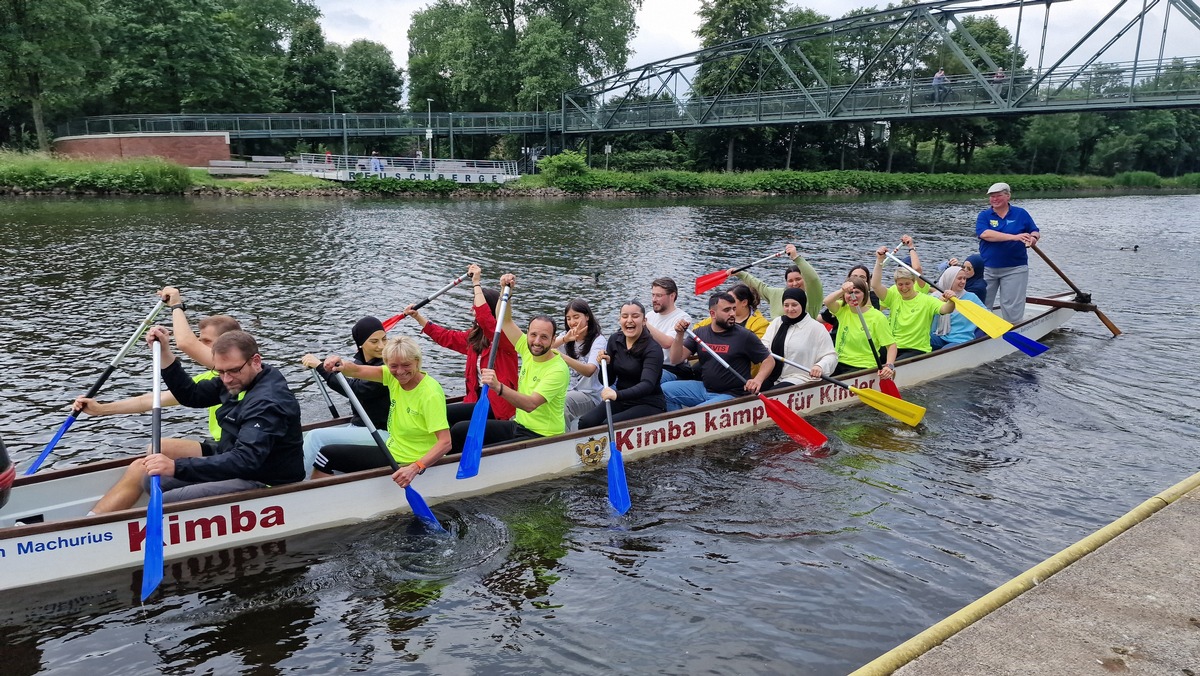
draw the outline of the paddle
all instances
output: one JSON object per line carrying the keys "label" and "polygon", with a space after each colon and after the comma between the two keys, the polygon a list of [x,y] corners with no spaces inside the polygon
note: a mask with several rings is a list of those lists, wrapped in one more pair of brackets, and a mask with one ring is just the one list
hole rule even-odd
{"label": "paddle", "polygon": [[[1087,304],[1091,304],[1091,295],[1084,292],[1070,280],[1060,268],[1034,243],[1030,246],[1049,266],[1054,272],[1060,276],[1077,295],[1076,302]],[[1092,305],[1091,309],[1108,329],[1116,336],[1122,333],[1108,317],[1097,307]]]}
{"label": "paddle", "polygon": [[723,283],[729,278],[732,273],[743,271],[753,266],[784,254],[784,250],[765,257],[746,265],[732,270],[721,270],[706,274],[696,279],[695,286],[695,294],[698,295],[715,288]]}
{"label": "paddle", "polygon": [[[400,468],[381,436],[341,372],[337,372],[335,376],[346,394],[354,410],[363,421],[365,426],[372,436],[378,448],[394,472]],[[442,533],[446,532],[421,495],[409,484],[405,489],[406,498],[414,515],[431,530]]]}
{"label": "paddle", "polygon": [[[769,398],[759,392],[757,395],[763,403],[766,412],[781,430],[788,434],[797,443],[816,449],[827,443],[828,438],[781,402]],[[712,348],[703,341],[689,328],[686,332],[693,340],[722,366],[733,374],[744,383],[749,381],[739,373],[715,352]]]}
{"label": "paddle", "polygon": [[314,366],[310,369],[326,402],[328,408],[333,418],[339,418],[340,416],[332,399],[323,378]]}
{"label": "paddle", "polygon": [[[899,421],[915,427],[923,418],[926,411],[924,407],[896,398],[874,390],[854,387],[844,382],[822,374],[820,379],[850,391],[857,395],[863,403],[890,416]],[[774,353],[772,356],[796,368],[809,372],[811,368],[799,364]]]}
{"label": "paddle", "polygon": [[[1013,325],[1002,318],[992,313],[986,309],[972,302],[957,298],[953,298],[953,302],[957,310],[964,316],[992,338],[999,338],[1012,329]],[[943,292],[941,289],[910,266],[904,263],[891,254],[885,254],[889,258],[915,275],[936,291]]]}
{"label": "paddle", "polygon": [[[165,304],[165,300],[160,300],[142,322],[137,329],[84,396],[88,398],[93,398],[133,346],[143,335]],[[81,411],[79,407],[73,407],[71,412],[60,428],[24,475],[28,477],[37,471],[75,420]]]}
{"label": "paddle", "polygon": [[[460,479],[471,478],[478,474],[487,419],[490,411],[489,386],[485,384],[482,388],[478,399],[473,410],[460,459],[456,477]],[[496,328],[492,339],[487,368],[493,370],[500,347],[500,342],[511,291],[510,287],[504,286],[502,291],[496,315]]]}
{"label": "paddle", "polygon": [[[858,317],[871,351],[874,356],[878,368],[882,369],[884,363],[865,321],[864,312],[860,311],[860,308],[850,308]],[[885,379],[881,377],[879,381],[880,392],[897,399],[902,399],[899,391],[894,379]]]}
{"label": "paddle", "polygon": [[[144,602],[155,590],[164,577],[163,500],[160,475],[152,475],[149,482],[150,487],[145,529],[143,575],[141,594],[141,601]],[[152,454],[161,454],[161,353],[162,345],[155,343],[152,347]]]}
{"label": "paddle", "polygon": [[[468,273],[464,273],[428,297],[420,301],[412,307],[415,309],[420,309],[438,297],[442,295],[458,285],[468,276]],[[385,332],[390,330],[407,316],[405,313],[399,313],[385,320],[383,324]]]}
{"label": "paddle", "polygon": [[[623,515],[630,509],[631,503],[624,469],[623,458],[617,447],[610,400],[604,399],[610,445],[610,455],[607,467],[608,479],[608,500],[617,513]],[[607,362],[603,361],[600,365],[603,387],[608,389]]]}
{"label": "paddle", "polygon": [[[970,321],[983,330],[992,338],[1000,337],[1014,347],[1031,357],[1036,357],[1047,350],[1048,346],[1012,330],[1013,325],[1005,320],[973,302],[955,297],[953,301],[957,310]],[[944,292],[929,280],[922,276],[914,269],[888,253],[888,257],[917,276],[928,285],[938,292]]]}

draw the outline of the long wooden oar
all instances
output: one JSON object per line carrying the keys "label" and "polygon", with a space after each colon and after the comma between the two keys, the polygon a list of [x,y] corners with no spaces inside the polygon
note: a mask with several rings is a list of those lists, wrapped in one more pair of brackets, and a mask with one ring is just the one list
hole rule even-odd
{"label": "long wooden oar", "polygon": [[740,272],[776,257],[784,255],[785,251],[780,251],[733,270],[721,270],[706,274],[698,278],[695,283],[695,294],[698,295],[715,288],[726,281],[732,273]]}
{"label": "long wooden oar", "polygon": [[314,378],[318,384],[320,390],[331,414],[332,418],[339,418],[340,416],[327,388],[323,378],[315,367],[310,369]]}
{"label": "long wooden oar", "polygon": [[[1084,292],[1070,280],[1062,270],[1054,263],[1050,259],[1035,243],[1030,246],[1049,266],[1054,272],[1060,276],[1077,295],[1076,302],[1087,304],[1091,304],[1091,295]],[[1108,329],[1111,331],[1114,337],[1122,333],[1120,329],[1097,307],[1092,305],[1091,309]]]}
{"label": "long wooden oar", "polygon": [[[490,409],[489,386],[485,384],[482,388],[472,414],[460,459],[456,477],[461,480],[478,475],[486,425]],[[496,316],[496,327],[492,340],[487,369],[493,369],[500,349],[500,342],[511,291],[510,287],[505,286],[502,290]]]}
{"label": "long wooden oar", "polygon": [[[953,297],[953,301],[957,310],[970,321],[983,330],[992,338],[1000,337],[1014,347],[1031,357],[1035,357],[1050,349],[1046,345],[1012,330],[1014,326],[1002,318],[990,312],[984,308],[970,301]],[[889,258],[907,269],[935,290],[939,292],[945,292],[929,280],[919,274],[916,270],[889,254]]]}
{"label": "long wooden oar", "polygon": [[[878,368],[882,369],[884,363],[877,346],[874,342],[868,327],[865,321],[864,312],[857,308],[850,308],[857,316],[868,342],[869,347],[874,357]],[[897,399],[902,399],[897,386],[893,379],[884,379],[881,377],[879,381],[880,392]],[[865,298],[863,302],[869,302]]]}
{"label": "long wooden oar", "polygon": [[[826,444],[828,440],[826,436],[781,402],[769,398],[759,392],[757,395],[763,403],[766,412],[781,430],[788,434],[797,443],[816,449]],[[686,333],[690,337],[721,365],[728,370],[744,383],[748,382],[746,378],[739,373],[702,340],[689,328]]]}
{"label": "long wooden oar", "polygon": [[[624,514],[631,508],[631,502],[624,467],[622,454],[617,447],[610,400],[604,399],[610,447],[610,455],[607,467],[608,481],[608,498],[611,505],[618,514]],[[607,362],[603,360],[600,364],[603,388],[609,388],[606,366]]]}
{"label": "long wooden oar", "polygon": [[[970,301],[960,299],[956,297],[953,301],[956,308],[961,314],[993,338],[999,338],[1012,329],[1013,325],[1001,317]],[[941,293],[943,290],[919,273],[913,268],[891,254],[885,254],[889,258],[915,275],[929,286]]]}
{"label": "long wooden oar", "polygon": [[[415,304],[413,309],[420,309],[438,297],[442,295],[458,285],[468,276],[468,273],[464,273],[428,297]],[[384,331],[389,331],[397,324],[404,319],[407,315],[402,312],[386,319],[383,323]]]}
{"label": "long wooden oar", "polygon": [[[912,426],[919,424],[926,412],[925,408],[910,402],[899,399],[871,389],[858,388],[826,375],[822,374],[820,379],[852,392],[858,396],[863,403],[890,416],[899,421]],[[773,353],[773,357],[805,372],[810,372],[812,369]]]}
{"label": "long wooden oar", "polygon": [[[165,300],[160,300],[142,322],[137,329],[84,396],[89,399],[96,396],[100,389],[134,345],[146,331],[152,323],[165,304]],[[76,419],[81,411],[79,407],[72,407],[72,411],[57,432],[31,466],[24,473],[25,477],[34,474],[40,467]]]}
{"label": "long wooden oar", "polygon": [[[377,446],[394,472],[400,468],[381,436],[341,372],[337,372],[335,376],[349,399],[352,407],[361,419],[373,438]],[[411,482],[405,489],[406,498],[414,515],[430,529],[436,532],[446,532],[423,498],[412,486]]]}
{"label": "long wooden oar", "polygon": [[[143,602],[154,592],[164,576],[163,501],[160,476],[154,475],[149,478],[150,487],[145,529],[143,573],[141,596]],[[152,443],[151,450],[152,454],[161,454],[161,350],[163,346],[157,343],[152,346]]]}

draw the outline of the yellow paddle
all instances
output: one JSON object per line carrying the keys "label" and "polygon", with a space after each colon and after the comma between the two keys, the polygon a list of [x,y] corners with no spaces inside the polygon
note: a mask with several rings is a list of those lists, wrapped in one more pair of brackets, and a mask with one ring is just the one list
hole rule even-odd
{"label": "yellow paddle", "polygon": [[[1000,338],[1013,329],[1013,325],[1007,321],[973,302],[955,297],[952,300],[957,311],[982,330],[991,338]],[[941,291],[936,285],[924,277],[910,266],[888,252],[887,257],[911,272],[932,288]]]}
{"label": "yellow paddle", "polygon": [[[850,391],[857,395],[863,403],[890,416],[899,421],[911,426],[916,426],[922,419],[927,409],[911,402],[896,398],[875,390],[854,387],[844,382],[821,374],[821,379]],[[804,366],[773,353],[773,357],[805,372],[812,371],[809,367]]]}

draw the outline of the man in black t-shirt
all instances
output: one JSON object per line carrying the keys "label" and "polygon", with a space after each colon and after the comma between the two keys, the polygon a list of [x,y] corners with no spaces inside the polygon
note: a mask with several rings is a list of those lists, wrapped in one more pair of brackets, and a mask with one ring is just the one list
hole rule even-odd
{"label": "man in black t-shirt", "polygon": [[[689,325],[686,320],[680,320],[675,327],[675,336],[670,350],[669,363],[678,364],[694,354],[698,354],[702,375],[701,381],[680,380],[663,383],[661,387],[666,398],[668,411],[732,398],[747,393],[758,393],[764,379],[769,376],[775,365],[769,351],[756,334],[735,322],[735,299],[727,291],[712,294],[709,300],[709,310],[712,322],[695,330],[695,335],[724,359],[732,369],[726,368],[690,337],[684,337]],[[762,362],[756,377],[750,378],[752,364]]]}

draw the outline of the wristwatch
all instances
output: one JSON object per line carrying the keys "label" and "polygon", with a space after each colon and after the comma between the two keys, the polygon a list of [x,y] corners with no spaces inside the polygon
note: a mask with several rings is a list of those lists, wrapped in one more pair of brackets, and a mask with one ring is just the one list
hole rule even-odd
{"label": "wristwatch", "polygon": [[892,363],[888,363],[884,365],[884,367],[889,368],[893,370],[895,370],[895,365]]}
{"label": "wristwatch", "polygon": [[182,310],[186,312],[187,311],[187,307],[186,303],[181,301],[179,303],[169,306],[172,311],[177,309]]}

